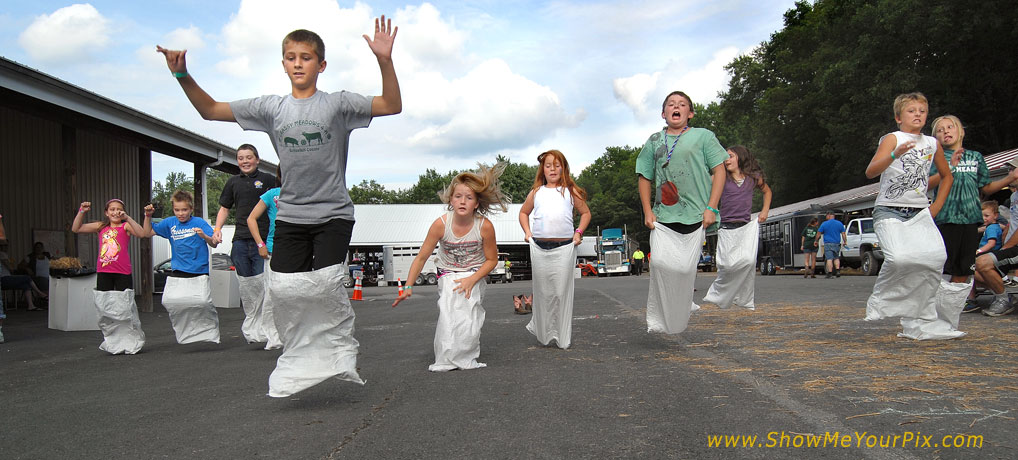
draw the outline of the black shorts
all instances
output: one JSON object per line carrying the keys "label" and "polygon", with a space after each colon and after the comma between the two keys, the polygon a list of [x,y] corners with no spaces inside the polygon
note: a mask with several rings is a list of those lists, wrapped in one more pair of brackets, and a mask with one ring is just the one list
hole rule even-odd
{"label": "black shorts", "polygon": [[296,224],[277,220],[273,240],[273,252],[270,264],[273,271],[284,273],[306,272],[323,268],[345,262],[355,221],[337,218],[320,224]]}
{"label": "black shorts", "polygon": [[990,254],[993,258],[995,267],[1002,276],[1015,269],[1018,268],[1018,246],[1012,247],[995,251],[991,251]]}
{"label": "black shorts", "polygon": [[703,226],[702,222],[691,224],[672,223],[656,222],[656,224],[661,224],[670,229],[678,233],[683,234],[690,234],[694,232]]}
{"label": "black shorts", "polygon": [[133,279],[131,274],[108,273],[98,272],[96,279],[96,291],[123,291],[133,288]]}
{"label": "black shorts", "polygon": [[946,223],[937,225],[943,239],[947,255],[947,259],[944,266],[944,274],[955,276],[969,276],[973,274],[972,267],[975,261],[975,253],[979,246],[978,224],[952,224]]}

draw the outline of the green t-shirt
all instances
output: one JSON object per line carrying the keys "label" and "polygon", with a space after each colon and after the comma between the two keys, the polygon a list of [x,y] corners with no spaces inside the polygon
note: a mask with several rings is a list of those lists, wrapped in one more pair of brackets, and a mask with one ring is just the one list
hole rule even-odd
{"label": "green t-shirt", "polygon": [[808,226],[808,225],[803,229],[802,236],[804,240],[802,244],[803,249],[816,249],[816,238],[818,231],[818,227]]}
{"label": "green t-shirt", "polygon": [[636,161],[636,173],[651,181],[654,187],[653,211],[658,221],[665,223],[695,224],[703,221],[703,212],[707,209],[711,188],[711,169],[725,161],[729,156],[710,130],[692,127],[680,136],[675,146],[668,166],[664,167],[676,136],[665,135],[664,130],[652,134],[645,143]]}
{"label": "green t-shirt", "polygon": [[[980,188],[990,183],[990,176],[983,155],[978,152],[970,150],[965,150],[958,164],[952,167],[953,183],[945,203],[935,219],[937,223],[966,224],[977,224],[982,223]],[[953,150],[945,150],[944,153],[949,165]],[[934,162],[931,167],[931,175],[939,174]],[[939,193],[939,186],[935,191]]]}

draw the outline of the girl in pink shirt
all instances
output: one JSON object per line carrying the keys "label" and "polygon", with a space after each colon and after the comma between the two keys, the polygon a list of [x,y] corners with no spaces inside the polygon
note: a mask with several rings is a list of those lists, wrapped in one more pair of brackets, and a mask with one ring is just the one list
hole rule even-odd
{"label": "girl in pink shirt", "polygon": [[130,236],[143,237],[148,234],[151,227],[151,219],[154,209],[151,204],[145,207],[144,226],[140,225],[126,213],[123,201],[118,199],[111,199],[106,203],[103,220],[99,222],[82,223],[85,215],[91,208],[91,202],[82,202],[70,230],[76,233],[99,233],[99,251],[97,263],[97,291],[122,291],[133,288],[132,269],[129,251]]}

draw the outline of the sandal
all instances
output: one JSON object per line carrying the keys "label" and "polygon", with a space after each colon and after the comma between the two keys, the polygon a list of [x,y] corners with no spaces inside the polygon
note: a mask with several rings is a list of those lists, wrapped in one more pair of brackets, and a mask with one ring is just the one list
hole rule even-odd
{"label": "sandal", "polygon": [[530,313],[533,311],[532,304],[533,295],[529,295],[531,296],[521,296],[525,305],[524,309],[526,313]]}
{"label": "sandal", "polygon": [[514,295],[513,297],[514,309],[514,313],[519,315],[526,314],[525,310],[523,309],[522,300],[521,300],[523,296],[518,296]]}

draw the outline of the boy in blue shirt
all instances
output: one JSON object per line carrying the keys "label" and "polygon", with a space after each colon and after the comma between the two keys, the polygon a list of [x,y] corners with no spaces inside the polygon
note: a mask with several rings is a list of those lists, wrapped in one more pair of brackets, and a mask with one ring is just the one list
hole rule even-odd
{"label": "boy in blue shirt", "polygon": [[213,230],[210,224],[203,219],[192,216],[193,206],[193,197],[191,193],[181,190],[177,190],[172,197],[172,205],[175,218],[164,219],[152,227],[149,236],[158,235],[169,240],[172,252],[171,264],[172,272],[170,276],[190,278],[209,274],[209,245],[214,248],[218,245],[212,237]]}
{"label": "boy in blue shirt", "polygon": [[986,201],[981,204],[981,210],[983,221],[985,227],[976,253],[977,255],[992,251],[1000,250],[1003,240],[1003,231],[998,222],[999,215],[998,210],[998,204],[995,200]]}

